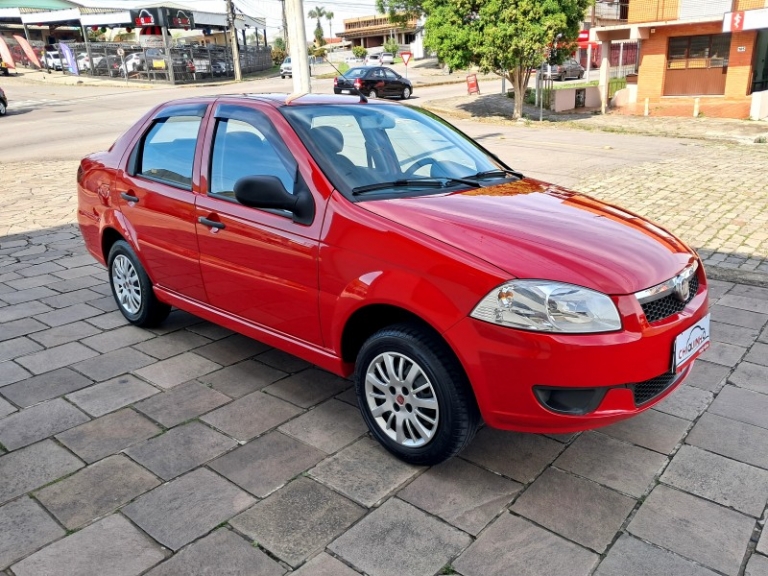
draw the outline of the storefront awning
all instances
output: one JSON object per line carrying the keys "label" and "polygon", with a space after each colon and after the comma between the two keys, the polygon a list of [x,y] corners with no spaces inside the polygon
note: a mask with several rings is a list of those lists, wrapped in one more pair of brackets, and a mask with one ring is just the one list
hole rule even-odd
{"label": "storefront awning", "polygon": [[644,40],[650,37],[651,29],[663,27],[714,23],[722,21],[722,16],[716,15],[704,17],[681,20],[674,20],[647,22],[617,25],[592,28],[590,31],[590,39],[600,42],[616,40]]}

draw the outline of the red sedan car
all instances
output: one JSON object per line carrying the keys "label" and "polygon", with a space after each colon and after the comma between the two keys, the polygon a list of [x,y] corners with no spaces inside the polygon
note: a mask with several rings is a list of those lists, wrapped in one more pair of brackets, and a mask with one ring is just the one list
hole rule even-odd
{"label": "red sedan car", "polygon": [[344,377],[354,372],[360,409],[372,434],[389,450],[409,463],[435,464],[459,452],[472,438],[482,418],[489,426],[518,431],[560,433],[599,427],[637,414],[661,400],[686,378],[695,359],[709,344],[707,281],[698,255],[670,233],[640,217],[554,185],[524,177],[444,121],[419,109],[356,97],[260,95],[236,95],[174,101],[155,107],[109,149],[83,159],[78,173],[79,223],[89,251],[108,267],[113,294],[125,318],[142,327],[162,322],[173,305],[296,355]]}

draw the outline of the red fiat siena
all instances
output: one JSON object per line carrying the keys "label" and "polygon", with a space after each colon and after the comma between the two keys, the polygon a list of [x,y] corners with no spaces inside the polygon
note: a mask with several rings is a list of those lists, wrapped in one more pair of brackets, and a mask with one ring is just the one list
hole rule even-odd
{"label": "red fiat siena", "polygon": [[631,213],[547,183],[526,178],[441,119],[411,107],[353,97],[237,95],[173,101],[154,108],[108,150],[83,159],[78,173],[79,221],[89,251],[107,265],[113,293],[123,315],[139,327],[163,322],[172,305],[284,350],[342,376],[354,373],[360,410],[373,436],[398,457],[416,464],[435,464],[459,452],[472,438],[482,418],[491,427],[522,431],[556,433],[596,428],[637,414],[661,400],[686,378],[696,357],[710,345],[706,276],[697,254],[668,232]]}

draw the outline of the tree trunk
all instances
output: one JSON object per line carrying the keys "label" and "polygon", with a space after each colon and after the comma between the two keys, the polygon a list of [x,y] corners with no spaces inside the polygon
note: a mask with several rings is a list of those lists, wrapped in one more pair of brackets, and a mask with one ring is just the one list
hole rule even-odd
{"label": "tree trunk", "polygon": [[526,70],[519,66],[512,70],[511,77],[510,79],[513,87],[515,98],[513,118],[516,119],[522,118],[526,87],[525,79],[526,77]]}

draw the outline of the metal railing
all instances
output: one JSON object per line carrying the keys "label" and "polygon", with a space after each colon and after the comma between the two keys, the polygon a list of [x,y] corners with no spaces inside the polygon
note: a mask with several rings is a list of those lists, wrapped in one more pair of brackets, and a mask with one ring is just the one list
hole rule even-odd
{"label": "metal railing", "polygon": [[[167,50],[163,48],[147,48],[125,43],[86,43],[66,42],[74,56],[78,74],[104,77],[123,78],[127,81],[136,81],[190,83],[219,78],[234,78],[234,68],[231,53],[228,47],[219,45],[197,46],[176,46]],[[272,68],[271,49],[260,46],[240,46],[240,64],[243,75]],[[65,65],[65,73],[72,73]]]}

